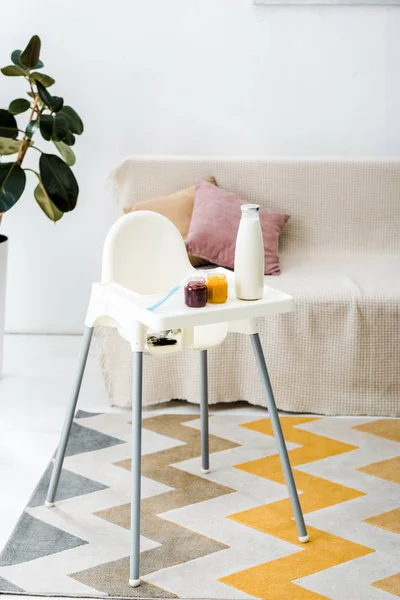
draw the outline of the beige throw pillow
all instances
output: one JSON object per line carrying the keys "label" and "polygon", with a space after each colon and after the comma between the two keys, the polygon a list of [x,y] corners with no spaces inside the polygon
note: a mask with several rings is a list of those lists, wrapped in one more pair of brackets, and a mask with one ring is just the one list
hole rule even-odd
{"label": "beige throw pillow", "polygon": [[[141,210],[149,210],[163,215],[173,222],[180,232],[184,240],[188,233],[194,205],[194,201],[196,190],[196,186],[194,185],[170,194],[150,199],[137,203],[130,207],[124,209],[124,213],[128,213]],[[209,263],[208,261],[198,258],[189,254],[189,259],[194,267],[202,266]],[[204,180],[216,185],[215,177],[210,177]]]}

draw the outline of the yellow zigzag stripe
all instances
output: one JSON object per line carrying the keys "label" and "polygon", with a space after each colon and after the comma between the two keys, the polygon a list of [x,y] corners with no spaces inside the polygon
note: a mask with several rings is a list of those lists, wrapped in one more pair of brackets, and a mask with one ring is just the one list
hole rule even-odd
{"label": "yellow zigzag stripe", "polygon": [[[310,542],[304,546],[298,540],[297,533],[294,523],[289,498],[232,515],[230,519],[301,547],[303,551],[223,577],[220,581],[255,597],[270,600],[321,600],[326,598],[298,586],[292,581],[362,556],[369,554],[374,550],[308,526]],[[281,422],[286,440],[302,446],[288,452],[293,467],[319,460],[357,449],[357,447],[302,430],[295,429],[295,426],[319,419],[304,417],[282,417]],[[306,473],[293,469],[297,487],[302,493],[301,502],[304,513],[312,512],[365,495],[364,493]],[[281,484],[285,484],[278,455],[268,457],[236,466],[236,468]],[[246,428],[273,436],[270,420],[264,419],[243,425]]]}
{"label": "yellow zigzag stripe", "polygon": [[[370,422],[354,427],[354,429],[394,441],[400,442],[400,424],[398,419],[382,419]],[[400,484],[400,456],[396,457],[368,465],[359,469],[359,471],[394,483]],[[390,511],[368,518],[364,522],[370,525],[382,528],[388,531],[395,533],[400,534],[400,507]],[[393,575],[371,583],[371,585],[384,591],[400,597],[400,572]]]}

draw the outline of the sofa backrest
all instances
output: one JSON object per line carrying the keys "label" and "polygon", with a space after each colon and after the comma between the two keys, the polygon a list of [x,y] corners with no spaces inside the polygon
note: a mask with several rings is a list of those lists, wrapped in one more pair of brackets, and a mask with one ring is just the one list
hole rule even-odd
{"label": "sofa backrest", "polygon": [[292,216],[285,228],[281,240],[281,253],[348,252],[389,253],[400,254],[400,158],[386,159],[276,159],[185,157],[158,157],[134,156],[126,159],[110,174],[120,209],[146,199],[170,193],[193,184],[196,180],[213,175],[220,186],[234,192],[245,200],[263,205],[269,209],[284,212]]}

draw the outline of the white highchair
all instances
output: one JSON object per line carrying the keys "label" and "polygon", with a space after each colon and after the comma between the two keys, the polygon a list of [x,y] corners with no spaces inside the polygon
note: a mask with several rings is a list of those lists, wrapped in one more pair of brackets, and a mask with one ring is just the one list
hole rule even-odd
{"label": "white highchair", "polygon": [[[184,347],[200,351],[201,388],[200,396],[202,473],[209,474],[207,349],[223,342],[229,331],[250,335],[266,397],[268,409],[298,531],[300,542],[308,542],[308,537],[265,361],[257,330],[257,317],[288,312],[294,309],[294,302],[291,296],[267,287],[261,300],[250,302],[237,300],[233,292],[233,274],[227,271],[230,293],[226,304],[213,304],[196,309],[185,306],[181,291],[176,293],[157,309],[152,311],[147,309],[186,278],[198,273],[190,264],[181,234],[166,217],[148,211],[138,211],[121,217],[110,230],[106,239],[103,252],[102,281],[93,285],[85,326],[81,352],[74,386],[54,464],[46,502],[46,506],[53,507],[54,503],[93,332],[95,325],[116,327],[121,336],[130,343],[132,354],[132,486],[131,509],[131,553],[129,583],[134,587],[139,586],[140,539],[141,444],[143,351],[162,354],[178,351]],[[173,346],[151,348],[147,336],[156,331],[179,330],[179,342]]]}

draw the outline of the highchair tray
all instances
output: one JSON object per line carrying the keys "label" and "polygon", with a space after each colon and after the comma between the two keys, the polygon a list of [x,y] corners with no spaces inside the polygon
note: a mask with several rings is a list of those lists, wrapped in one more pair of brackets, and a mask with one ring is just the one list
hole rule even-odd
{"label": "highchair tray", "polygon": [[236,298],[234,290],[234,274],[230,271],[223,269],[227,277],[229,286],[228,301],[223,304],[208,304],[203,308],[191,308],[186,306],[184,302],[184,289],[179,290],[154,312],[146,309],[161,299],[166,294],[139,295],[124,287],[114,283],[98,283],[93,285],[92,302],[97,297],[103,306],[110,304],[118,304],[118,310],[129,311],[129,317],[155,330],[161,330],[192,327],[279,314],[293,311],[295,307],[294,298],[287,294],[264,285],[264,295],[262,299],[254,301],[244,301]]}

